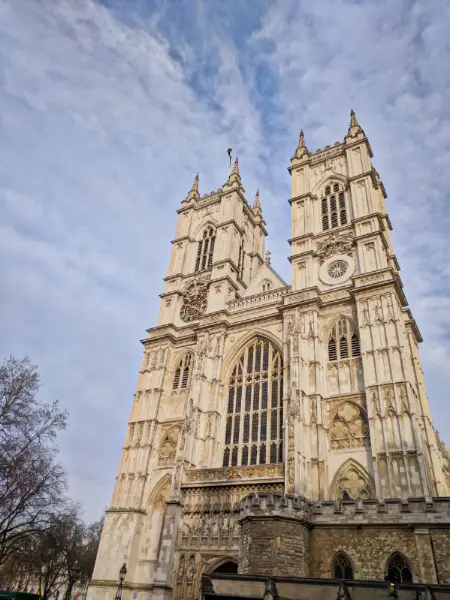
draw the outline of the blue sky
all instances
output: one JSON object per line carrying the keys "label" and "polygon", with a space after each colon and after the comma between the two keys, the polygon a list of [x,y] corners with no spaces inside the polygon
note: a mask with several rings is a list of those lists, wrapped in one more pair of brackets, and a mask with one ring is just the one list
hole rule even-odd
{"label": "blue sky", "polygon": [[0,259],[1,263],[0,336],[1,355],[30,356],[40,367],[45,398],[58,398],[70,413],[70,428],[60,438],[61,458],[69,472],[71,494],[85,503],[87,519],[96,519],[109,503],[141,359],[140,340],[155,322],[179,206],[199,170],[201,194],[223,185],[227,174],[227,147],[239,155],[242,180],[250,199],[259,187],[268,230],[273,265],[287,281],[290,277],[287,240],[290,236],[289,179],[287,168],[302,127],[310,150],[341,140],[347,131],[350,108],[354,108],[374,151],[374,161],[388,192],[387,208],[394,226],[393,238],[407,297],[425,341],[420,347],[434,420],[443,437],[450,443],[448,392],[450,388],[450,216],[450,42],[447,30],[450,16],[448,0],[323,0],[316,2],[297,0],[158,0],[3,0],[0,4]]}

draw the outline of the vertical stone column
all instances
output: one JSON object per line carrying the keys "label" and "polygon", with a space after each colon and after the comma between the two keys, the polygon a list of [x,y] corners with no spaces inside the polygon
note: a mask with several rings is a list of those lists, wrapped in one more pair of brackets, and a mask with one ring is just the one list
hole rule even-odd
{"label": "vertical stone column", "polygon": [[179,526],[182,514],[182,508],[181,503],[177,500],[168,500],[166,507],[158,558],[158,565],[153,592],[153,597],[158,600],[171,600],[173,588],[173,567],[176,543]]}
{"label": "vertical stone column", "polygon": [[280,575],[289,576],[309,576],[309,536],[308,518],[310,510],[307,501],[302,497],[273,493],[259,493],[250,495],[241,502],[241,513],[239,521],[241,528],[238,569],[240,574],[272,576]]}

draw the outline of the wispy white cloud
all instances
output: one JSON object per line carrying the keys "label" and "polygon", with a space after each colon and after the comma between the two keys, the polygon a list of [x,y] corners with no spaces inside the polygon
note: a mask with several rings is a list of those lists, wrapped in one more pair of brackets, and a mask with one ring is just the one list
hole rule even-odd
{"label": "wispy white cloud", "polygon": [[289,279],[286,239],[290,236],[289,177],[286,171],[301,126],[306,130],[308,144],[314,149],[344,137],[349,109],[353,105],[375,151],[375,163],[389,192],[388,207],[395,228],[394,239],[407,294],[426,341],[421,349],[434,412],[442,433],[450,434],[444,391],[449,387],[450,275],[447,240],[450,136],[449,110],[445,101],[450,83],[450,50],[445,28],[450,9],[444,0],[363,2],[341,0],[313,3],[288,1],[226,4],[219,2],[168,2],[69,0],[17,0],[0,4],[0,202],[1,210],[0,251],[2,259],[1,346],[3,354],[29,355],[40,364],[46,396],[60,398],[71,414],[71,427],[61,440],[62,457],[70,471],[73,494],[85,501],[89,518],[94,518],[109,501],[137,376],[144,328],[154,325],[176,220],[176,209],[199,169],[202,193],[222,185],[227,175],[226,148],[231,145],[240,155],[243,182],[249,196],[260,187],[275,265]]}

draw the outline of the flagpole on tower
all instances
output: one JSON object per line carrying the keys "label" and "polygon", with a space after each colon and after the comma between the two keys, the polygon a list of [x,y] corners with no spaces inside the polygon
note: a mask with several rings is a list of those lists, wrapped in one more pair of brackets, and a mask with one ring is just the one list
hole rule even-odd
{"label": "flagpole on tower", "polygon": [[229,156],[229,168],[228,177],[230,177],[231,173],[232,155],[232,148],[228,148],[227,152]]}

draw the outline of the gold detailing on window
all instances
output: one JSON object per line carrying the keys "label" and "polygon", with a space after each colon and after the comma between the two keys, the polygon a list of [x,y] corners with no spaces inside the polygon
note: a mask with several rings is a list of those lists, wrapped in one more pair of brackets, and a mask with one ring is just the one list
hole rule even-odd
{"label": "gold detailing on window", "polygon": [[223,467],[283,463],[283,411],[282,413],[283,381],[282,360],[279,352],[273,344],[266,340],[257,338],[243,350],[234,368],[228,384],[228,400]]}

